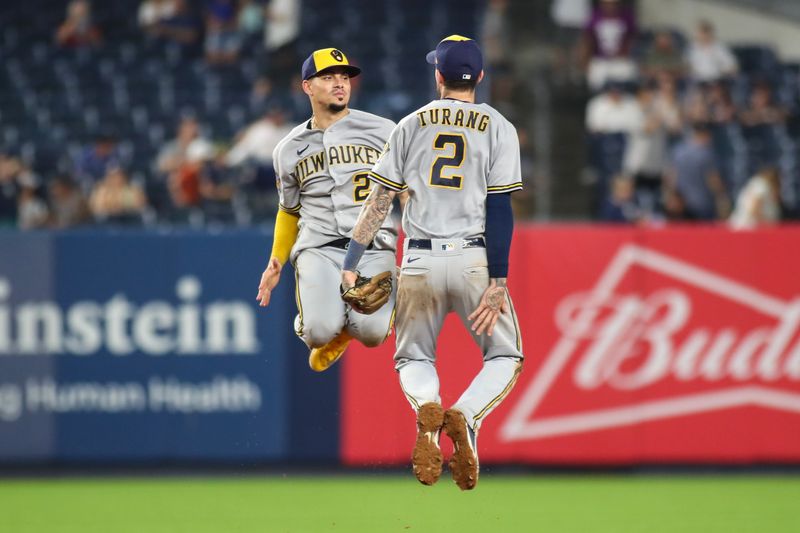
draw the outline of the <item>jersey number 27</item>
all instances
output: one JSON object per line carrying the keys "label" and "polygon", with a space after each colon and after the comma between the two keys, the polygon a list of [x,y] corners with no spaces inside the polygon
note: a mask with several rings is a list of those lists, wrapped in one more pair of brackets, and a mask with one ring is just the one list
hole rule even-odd
{"label": "jersey number 27", "polygon": [[354,203],[360,203],[365,201],[369,194],[371,188],[372,182],[369,178],[369,173],[358,173],[353,176],[353,182],[354,186],[353,193]]}

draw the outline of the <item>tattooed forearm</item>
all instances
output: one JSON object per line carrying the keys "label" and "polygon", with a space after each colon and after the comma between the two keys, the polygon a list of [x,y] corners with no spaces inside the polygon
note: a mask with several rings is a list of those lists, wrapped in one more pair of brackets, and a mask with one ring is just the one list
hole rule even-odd
{"label": "tattooed forearm", "polygon": [[353,239],[360,244],[366,245],[370,244],[383,223],[391,208],[392,201],[396,193],[379,184],[376,183],[365,202],[353,231]]}

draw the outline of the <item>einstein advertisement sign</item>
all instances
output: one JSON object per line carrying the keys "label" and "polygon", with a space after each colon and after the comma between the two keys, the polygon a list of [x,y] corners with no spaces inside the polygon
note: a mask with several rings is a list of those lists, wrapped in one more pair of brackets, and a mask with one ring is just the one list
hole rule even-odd
{"label": "einstein advertisement sign", "polygon": [[[25,301],[13,307],[7,305],[0,310],[0,355],[96,355],[104,352],[118,357],[138,353],[156,356],[168,354],[214,355],[257,354],[258,346],[255,328],[255,312],[250,304],[240,301],[223,301],[211,302],[204,306],[198,302],[203,289],[201,281],[195,276],[183,276],[177,280],[173,293],[162,295],[164,299],[148,301],[138,305],[125,293],[117,292],[106,301],[84,300],[75,302],[65,309],[54,301]],[[8,279],[0,278],[0,305],[8,302],[12,287]]]}
{"label": "einstein advertisement sign", "polygon": [[[256,232],[214,236],[190,233],[163,235],[91,232],[62,234],[0,234],[0,408],[0,460],[64,459],[86,461],[151,459],[270,459],[285,453],[286,354],[293,339],[288,313],[265,313],[255,305],[254,293],[269,239]],[[286,285],[276,290],[277,302],[292,302],[291,287]]]}

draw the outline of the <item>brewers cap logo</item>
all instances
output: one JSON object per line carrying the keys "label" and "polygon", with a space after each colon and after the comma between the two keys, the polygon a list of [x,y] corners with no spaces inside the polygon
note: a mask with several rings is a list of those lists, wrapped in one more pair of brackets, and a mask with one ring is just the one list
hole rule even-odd
{"label": "brewers cap logo", "polygon": [[351,78],[360,75],[361,69],[356,66],[350,64],[345,54],[339,49],[333,47],[316,50],[310,55],[303,64],[302,71],[303,80],[307,80],[332,67],[337,67],[344,70]]}

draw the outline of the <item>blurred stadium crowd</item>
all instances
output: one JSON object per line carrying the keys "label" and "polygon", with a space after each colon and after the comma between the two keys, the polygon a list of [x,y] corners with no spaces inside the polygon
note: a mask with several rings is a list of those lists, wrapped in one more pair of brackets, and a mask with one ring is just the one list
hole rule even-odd
{"label": "blurred stadium crowd", "polygon": [[670,29],[638,29],[634,11],[618,0],[602,0],[595,6],[582,32],[579,49],[584,61],[587,85],[593,93],[586,110],[589,163],[595,188],[594,215],[603,221],[640,223],[670,220],[729,220],[734,227],[747,227],[797,217],[799,208],[800,170],[797,163],[800,150],[800,65],[782,63],[772,48],[765,45],[725,45],[717,39],[713,21],[699,20],[692,36]]}
{"label": "blurred stadium crowd", "polygon": [[[489,102],[518,125],[527,189],[519,197],[532,206],[535,143],[529,133],[532,97],[521,89],[526,74],[513,61],[527,51],[518,48],[521,33],[534,31],[518,16],[531,6],[506,0],[138,0],[95,1],[29,0],[0,6],[0,227],[57,228],[94,224],[155,225],[246,225],[272,221],[277,204],[271,157],[276,142],[311,112],[298,75],[301,61],[314,49],[339,45],[366,73],[355,80],[352,106],[397,120],[434,96],[432,83],[420,58],[444,35],[456,33],[480,37],[490,73],[478,99]],[[800,210],[800,64],[782,63],[769,45],[725,45],[716,39],[712,21],[700,21],[693,36],[671,29],[640,28],[631,2],[611,0],[552,0],[553,23],[571,29],[547,45],[574,52],[576,82],[590,91],[585,121],[587,178],[594,191],[591,209],[583,216],[611,222],[646,223],[673,220],[731,220],[737,227],[797,217]],[[517,215],[538,215],[527,205]],[[557,83],[547,79],[548,90],[558,91]],[[553,155],[536,153],[539,160]]]}
{"label": "blurred stadium crowd", "polygon": [[[478,33],[486,2],[435,0],[416,3],[419,10],[400,0],[381,2],[350,0],[121,0],[110,2],[29,0],[0,7],[0,58],[0,225],[24,228],[65,227],[90,224],[159,225],[249,224],[272,220],[277,205],[272,158],[273,148],[291,127],[310,116],[308,100],[300,86],[300,63],[312,50],[340,43],[352,60],[363,67],[366,75],[354,80],[353,106],[397,119],[432,97],[432,77],[423,75],[425,54],[446,32]],[[407,28],[417,28],[410,39]]]}

